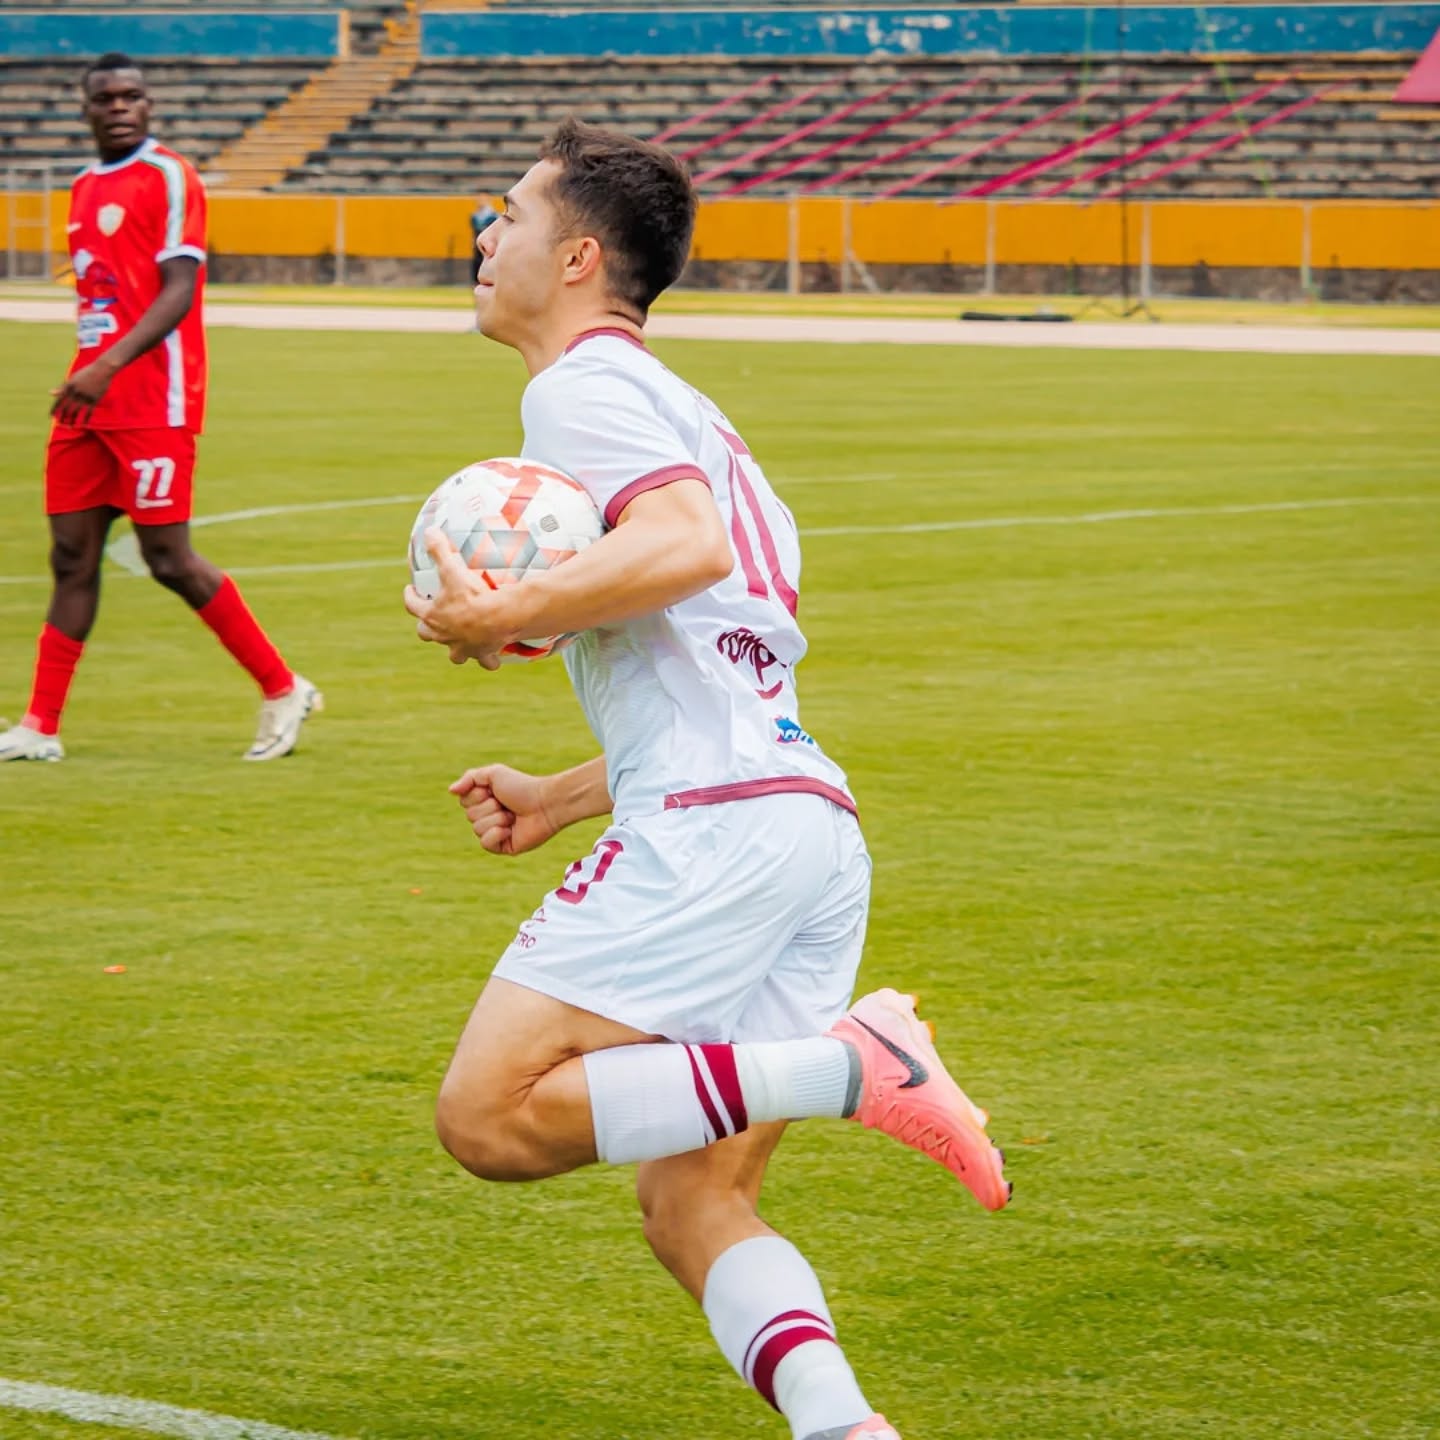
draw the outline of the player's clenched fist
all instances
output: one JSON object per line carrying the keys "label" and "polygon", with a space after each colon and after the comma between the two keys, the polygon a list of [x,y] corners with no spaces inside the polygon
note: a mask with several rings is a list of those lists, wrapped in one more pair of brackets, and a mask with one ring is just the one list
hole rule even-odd
{"label": "player's clenched fist", "polygon": [[448,788],[456,796],[474,832],[484,848],[492,853],[514,855],[534,849],[552,837],[560,827],[554,823],[544,804],[544,778],[531,775],[508,766],[497,764],[469,769]]}

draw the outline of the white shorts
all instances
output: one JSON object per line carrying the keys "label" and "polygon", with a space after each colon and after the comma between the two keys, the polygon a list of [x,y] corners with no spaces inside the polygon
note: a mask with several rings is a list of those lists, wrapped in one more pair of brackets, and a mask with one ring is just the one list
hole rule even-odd
{"label": "white shorts", "polygon": [[494,975],[644,1032],[690,1043],[788,1039],[820,1033],[840,1018],[849,1002],[862,951],[868,911],[871,864],[856,817],[820,796],[792,793],[654,813],[610,826],[589,855],[575,862],[500,958]]}

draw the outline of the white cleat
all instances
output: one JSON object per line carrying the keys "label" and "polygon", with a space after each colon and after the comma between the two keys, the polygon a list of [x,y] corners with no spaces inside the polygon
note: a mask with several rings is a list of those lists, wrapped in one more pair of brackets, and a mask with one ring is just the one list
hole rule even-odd
{"label": "white cleat", "polygon": [[5,729],[0,735],[0,762],[26,760],[52,762],[58,762],[64,758],[64,749],[58,735],[46,735],[22,724]]}
{"label": "white cleat", "polygon": [[248,761],[266,761],[289,754],[296,747],[301,727],[310,714],[323,709],[323,696],[315,685],[296,673],[292,689],[283,696],[263,702],[255,741],[242,758]]}

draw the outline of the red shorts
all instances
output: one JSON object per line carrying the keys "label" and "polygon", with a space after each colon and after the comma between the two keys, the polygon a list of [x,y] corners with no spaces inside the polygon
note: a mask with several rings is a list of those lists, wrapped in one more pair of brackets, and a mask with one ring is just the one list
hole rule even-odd
{"label": "red shorts", "polygon": [[160,525],[188,522],[191,515],[197,436],[190,430],[175,428],[99,430],[54,424],[47,451],[45,474],[45,510],[52,515],[109,506],[127,513],[135,524]]}

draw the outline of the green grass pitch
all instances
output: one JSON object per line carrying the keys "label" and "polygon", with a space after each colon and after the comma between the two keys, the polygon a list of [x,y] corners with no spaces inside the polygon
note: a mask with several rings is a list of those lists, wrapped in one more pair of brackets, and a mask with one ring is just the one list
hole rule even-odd
{"label": "green grass pitch", "polygon": [[[1440,364],[1434,361],[669,343],[660,353],[728,410],[798,516],[808,538],[801,610],[813,651],[800,670],[804,723],[850,771],[877,863],[865,981],[918,989],[959,1077],[989,1107],[1017,1189],[1012,1209],[989,1218],[939,1169],[881,1139],[829,1121],[793,1130],[774,1167],[767,1213],[815,1262],[870,1398],[913,1440],[1421,1439],[1440,1424],[1435,1378],[1437,940],[1440,936]],[[236,520],[197,531],[292,661],[325,688],[329,706],[288,761],[242,766],[256,706],[248,681],[174,597],[112,568],[66,722],[67,763],[0,770],[0,1376],[188,1406],[361,1440],[726,1440],[786,1433],[714,1352],[702,1319],[644,1249],[626,1171],[595,1170],[533,1187],[483,1187],[444,1158],[430,1130],[430,1101],[470,1002],[514,928],[598,826],[513,862],[483,856],[443,787],[463,766],[489,758],[557,768],[591,752],[558,663],[483,675],[415,642],[399,600],[410,503]],[[518,447],[519,361],[473,337],[222,332],[212,334],[211,422],[201,450],[199,513],[424,493],[461,463]],[[47,400],[71,353],[65,328],[0,326],[0,711],[19,718],[46,591],[39,476]],[[890,526],[1160,509],[1184,513],[1116,521],[894,533]],[[114,1431],[0,1409],[4,1440],[89,1440]]]}

